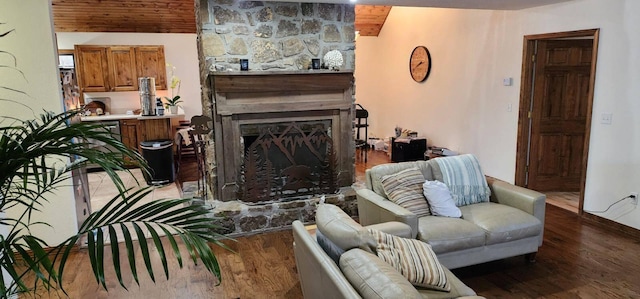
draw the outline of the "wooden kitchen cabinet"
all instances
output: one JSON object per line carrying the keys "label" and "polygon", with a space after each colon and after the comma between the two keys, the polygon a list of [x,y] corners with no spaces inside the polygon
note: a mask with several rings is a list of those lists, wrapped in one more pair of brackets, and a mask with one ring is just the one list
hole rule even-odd
{"label": "wooden kitchen cabinet", "polygon": [[111,80],[111,91],[134,91],[138,90],[138,79],[136,64],[135,48],[127,46],[113,46],[107,48],[107,54],[109,65],[109,73]]}
{"label": "wooden kitchen cabinet", "polygon": [[168,139],[171,140],[172,138],[170,129],[171,129],[170,123],[170,119],[165,118],[163,119],[150,119],[141,121],[144,123],[143,128],[144,132],[143,133],[145,137],[145,141],[150,140]]}
{"label": "wooden kitchen cabinet", "polygon": [[129,148],[136,150],[140,150],[140,142],[145,141],[164,139],[172,139],[170,120],[169,118],[161,118],[157,119],[124,119],[120,120],[121,140]]}
{"label": "wooden kitchen cabinet", "polygon": [[75,45],[75,65],[79,87],[81,92],[105,92],[110,90],[109,69],[107,55],[107,48],[102,46],[83,46]]}
{"label": "wooden kitchen cabinet", "polygon": [[139,151],[140,142],[144,140],[141,127],[141,121],[134,119],[124,119],[120,121],[120,127],[122,143],[129,148],[134,150]]}
{"label": "wooden kitchen cabinet", "polygon": [[138,77],[154,77],[155,79],[156,89],[162,90],[167,89],[166,68],[165,63],[164,50],[163,46],[139,46],[135,48],[135,54]]}
{"label": "wooden kitchen cabinet", "polygon": [[81,102],[84,103],[82,92],[99,92],[132,91],[138,90],[138,77],[154,77],[156,82],[156,90],[165,90],[167,85],[164,51],[164,46],[107,46],[85,45],[75,45],[75,59],[78,82],[81,93]]}

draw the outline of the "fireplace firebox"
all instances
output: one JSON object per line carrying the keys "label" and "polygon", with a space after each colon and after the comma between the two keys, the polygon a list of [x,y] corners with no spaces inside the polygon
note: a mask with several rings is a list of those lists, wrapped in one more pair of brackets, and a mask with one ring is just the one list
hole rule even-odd
{"label": "fireplace firebox", "polygon": [[296,122],[241,126],[244,147],[243,156],[243,162],[238,179],[239,187],[238,199],[244,202],[284,201],[292,200],[301,196],[335,193],[337,189],[336,162],[332,139],[330,135],[330,121],[308,121],[306,122]]}

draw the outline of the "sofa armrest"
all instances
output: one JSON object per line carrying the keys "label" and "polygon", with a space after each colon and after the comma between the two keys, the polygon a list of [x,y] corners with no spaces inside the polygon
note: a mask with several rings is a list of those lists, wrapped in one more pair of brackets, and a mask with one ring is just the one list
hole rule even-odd
{"label": "sofa armrest", "polygon": [[405,223],[393,221],[392,222],[388,222],[376,224],[368,225],[364,228],[370,229],[374,229],[385,233],[404,238],[411,238],[412,231],[410,226]]}
{"label": "sofa armrest", "polygon": [[385,199],[371,190],[367,189],[361,189],[356,191],[358,207],[359,220],[362,225],[368,225],[394,221],[405,223],[411,228],[411,238],[416,238],[418,231],[418,217],[414,214],[406,209],[390,201]]}
{"label": "sofa armrest", "polygon": [[519,209],[532,215],[539,219],[544,226],[545,214],[545,207],[546,195],[542,193],[502,181],[498,180],[494,180],[490,185],[492,196],[495,202],[513,207]]}

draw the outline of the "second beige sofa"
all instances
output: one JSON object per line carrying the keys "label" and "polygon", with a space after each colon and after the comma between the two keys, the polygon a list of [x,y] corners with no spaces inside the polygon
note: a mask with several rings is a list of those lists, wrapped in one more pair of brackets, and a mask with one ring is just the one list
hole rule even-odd
{"label": "second beige sofa", "polygon": [[490,202],[478,203],[460,207],[462,218],[454,218],[435,216],[427,216],[419,217],[388,199],[381,184],[382,177],[416,166],[427,180],[442,179],[442,174],[434,159],[431,160],[377,165],[366,171],[366,187],[357,191],[357,198],[360,224],[365,225],[395,221],[405,223],[411,227],[411,237],[419,239],[431,245],[441,263],[448,268],[452,269],[525,254],[532,261],[543,240],[543,229],[545,214],[545,195],[541,193],[497,180],[489,180],[491,194]]}

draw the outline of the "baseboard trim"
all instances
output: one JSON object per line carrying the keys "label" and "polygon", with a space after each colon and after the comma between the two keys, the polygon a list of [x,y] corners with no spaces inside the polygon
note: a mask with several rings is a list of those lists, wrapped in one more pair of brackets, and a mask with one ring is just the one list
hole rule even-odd
{"label": "baseboard trim", "polygon": [[611,220],[600,216],[584,212],[582,215],[582,219],[599,226],[608,229],[620,232],[624,234],[634,238],[640,240],[640,230]]}

